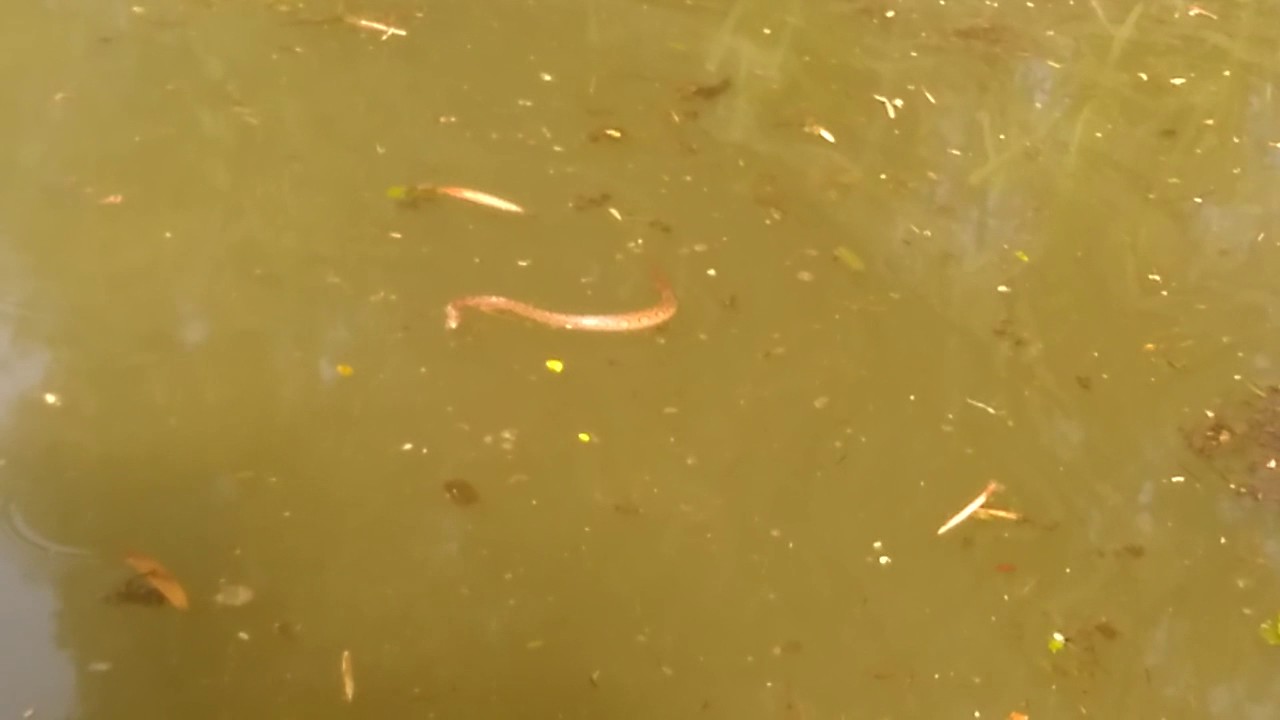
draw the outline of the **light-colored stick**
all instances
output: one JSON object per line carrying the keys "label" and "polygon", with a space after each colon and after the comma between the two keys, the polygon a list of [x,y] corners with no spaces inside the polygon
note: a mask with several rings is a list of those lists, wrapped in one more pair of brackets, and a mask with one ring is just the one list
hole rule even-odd
{"label": "light-colored stick", "polygon": [[1018,521],[1022,520],[1022,515],[1016,512],[994,508],[982,507],[974,511],[974,516],[985,519],[989,518],[1013,521]]}
{"label": "light-colored stick", "polygon": [[1000,490],[1002,486],[998,483],[992,480],[986,487],[977,497],[951,518],[938,529],[937,534],[939,535],[943,534],[962,522],[984,505],[991,495]]}
{"label": "light-colored stick", "polygon": [[510,213],[521,214],[526,213],[524,208],[512,202],[488,193],[470,188],[445,186],[433,188],[435,192],[458,199]]}

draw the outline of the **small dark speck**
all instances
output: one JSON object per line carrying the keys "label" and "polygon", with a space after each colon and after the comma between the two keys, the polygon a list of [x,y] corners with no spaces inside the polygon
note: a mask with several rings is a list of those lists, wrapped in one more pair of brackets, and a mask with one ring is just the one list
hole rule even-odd
{"label": "small dark speck", "polygon": [[1119,631],[1108,621],[1104,620],[1095,624],[1094,628],[1101,637],[1108,640],[1114,640],[1120,635]]}
{"label": "small dark speck", "polygon": [[673,227],[667,222],[657,219],[651,219],[648,223],[648,227],[664,234],[671,234],[673,231]]}
{"label": "small dark speck", "polygon": [[580,195],[575,197],[570,203],[570,207],[575,210],[584,210],[602,208],[612,201],[612,195],[607,192],[600,192],[592,195]]}
{"label": "small dark speck", "polygon": [[455,504],[461,506],[469,506],[478,503],[480,499],[479,493],[473,485],[464,479],[453,479],[445,482],[443,486],[446,496]]}
{"label": "small dark speck", "polygon": [[1084,390],[1091,390],[1093,386],[1093,382],[1091,377],[1083,375],[1077,375],[1075,379],[1079,387]]}
{"label": "small dark speck", "polygon": [[1145,547],[1139,544],[1131,543],[1132,544],[1127,544],[1118,549],[1118,553],[1133,558],[1141,558],[1145,556]]}
{"label": "small dark speck", "polygon": [[795,639],[790,639],[775,647],[774,655],[797,655],[802,653],[804,649],[803,643]]}

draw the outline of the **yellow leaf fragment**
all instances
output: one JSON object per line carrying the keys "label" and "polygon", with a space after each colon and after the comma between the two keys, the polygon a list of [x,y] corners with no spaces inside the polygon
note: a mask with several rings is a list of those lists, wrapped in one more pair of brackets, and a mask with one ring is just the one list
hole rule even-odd
{"label": "yellow leaf fragment", "polygon": [[554,373],[561,373],[564,369],[564,363],[560,360],[552,358],[545,361],[545,365],[547,369]]}

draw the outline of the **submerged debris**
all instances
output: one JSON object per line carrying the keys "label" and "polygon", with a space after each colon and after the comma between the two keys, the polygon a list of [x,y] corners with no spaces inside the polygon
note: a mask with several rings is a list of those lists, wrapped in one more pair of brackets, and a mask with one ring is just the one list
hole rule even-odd
{"label": "submerged debris", "polygon": [[730,89],[732,85],[732,81],[727,77],[713,83],[703,84],[697,84],[687,87],[682,93],[683,97],[688,99],[703,100],[712,100],[722,95]]}
{"label": "submerged debris", "polygon": [[470,506],[480,502],[480,496],[478,491],[471,483],[464,479],[456,478],[447,481],[443,484],[443,488],[446,495],[454,504],[461,506]]}
{"label": "submerged debris", "polygon": [[1189,449],[1206,462],[1238,493],[1258,499],[1280,500],[1280,388],[1276,386],[1261,388],[1250,386],[1254,394],[1234,405],[1215,410],[1205,410],[1205,420],[1184,431],[1184,437]]}

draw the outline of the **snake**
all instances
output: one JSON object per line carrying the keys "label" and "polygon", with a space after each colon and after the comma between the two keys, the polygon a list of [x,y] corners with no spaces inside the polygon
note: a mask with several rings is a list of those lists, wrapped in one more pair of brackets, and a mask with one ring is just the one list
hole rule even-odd
{"label": "snake", "polygon": [[654,280],[660,294],[660,301],[653,306],[630,312],[611,314],[587,314],[569,313],[546,309],[507,297],[495,295],[481,295],[461,297],[451,301],[444,307],[446,329],[457,329],[461,323],[463,309],[471,308],[491,313],[509,313],[543,325],[559,329],[595,332],[633,332],[661,326],[671,320],[677,312],[678,305],[676,296],[663,276],[655,271]]}

